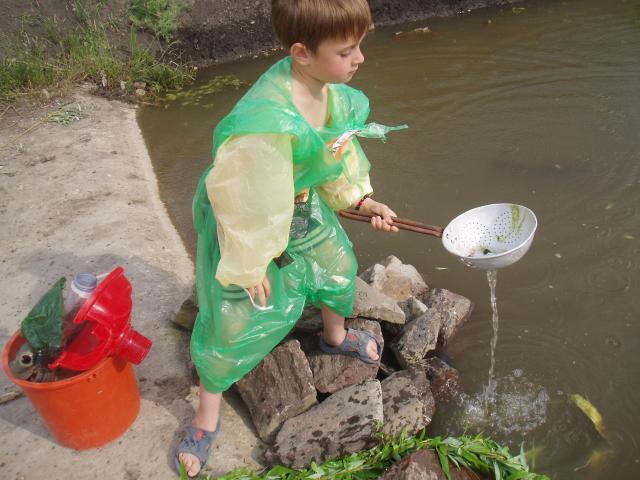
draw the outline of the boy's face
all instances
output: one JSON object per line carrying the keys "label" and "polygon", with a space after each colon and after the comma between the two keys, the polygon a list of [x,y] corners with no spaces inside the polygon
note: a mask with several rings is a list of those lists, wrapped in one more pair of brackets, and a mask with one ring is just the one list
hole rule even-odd
{"label": "boy's face", "polygon": [[331,39],[325,40],[320,43],[315,53],[309,55],[309,71],[315,78],[324,83],[345,83],[351,80],[357,70],[359,65],[364,62],[364,57],[360,49],[360,45],[364,37],[357,39],[349,39],[345,40]]}

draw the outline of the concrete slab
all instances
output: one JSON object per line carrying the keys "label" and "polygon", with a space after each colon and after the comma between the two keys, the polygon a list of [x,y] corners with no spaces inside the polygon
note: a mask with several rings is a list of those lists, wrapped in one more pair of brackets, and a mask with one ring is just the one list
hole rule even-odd
{"label": "concrete slab", "polygon": [[[132,106],[79,93],[62,109],[81,107],[82,118],[66,126],[41,120],[61,106],[56,104],[4,118],[0,134],[0,239],[1,250],[0,303],[0,342],[3,346],[38,299],[61,275],[69,278],[77,271],[106,272],[121,264],[133,286],[133,327],[154,341],[149,357],[136,369],[142,398],[141,412],[130,430],[118,440],[99,449],[77,452],[56,445],[26,397],[0,404],[0,479],[152,479],[177,478],[172,469],[173,450],[194,412],[197,401],[187,365],[189,333],[174,326],[172,320],[183,301],[190,296],[194,280],[194,266],[161,201],[153,169]],[[256,467],[261,447],[243,405],[234,394],[227,394],[222,409],[222,427],[210,466],[212,474],[220,474],[239,466]],[[18,390],[4,375],[0,375],[0,394]]]}

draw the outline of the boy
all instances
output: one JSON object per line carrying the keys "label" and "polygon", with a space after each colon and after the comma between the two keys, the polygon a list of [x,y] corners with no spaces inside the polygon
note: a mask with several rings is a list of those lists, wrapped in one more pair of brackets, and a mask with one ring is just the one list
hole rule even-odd
{"label": "boy", "polygon": [[343,84],[350,80],[364,59],[359,46],[372,22],[367,0],[272,0],[272,18],[276,32],[291,55],[272,66],[214,129],[214,164],[202,175],[193,203],[194,224],[198,233],[197,278],[199,313],[191,340],[192,357],[201,380],[199,408],[183,440],[176,449],[176,467],[182,461],[189,476],[195,476],[204,467],[212,442],[219,429],[220,394],[256,366],[291,330],[308,301],[321,309],[324,327],[319,345],[325,352],[352,355],[367,363],[379,363],[382,348],[369,333],[344,328],[344,317],[352,312],[357,264],[349,241],[334,212],[349,206],[374,215],[371,224],[377,230],[397,232],[390,218],[396,214],[387,206],[372,199],[368,162],[354,134],[382,138],[391,128],[364,123],[369,113],[368,101],[362,93]]}

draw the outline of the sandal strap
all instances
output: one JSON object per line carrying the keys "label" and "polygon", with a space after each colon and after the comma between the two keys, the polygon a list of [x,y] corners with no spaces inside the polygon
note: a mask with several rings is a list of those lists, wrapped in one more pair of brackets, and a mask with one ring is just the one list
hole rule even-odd
{"label": "sandal strap", "polygon": [[204,468],[207,462],[212,444],[217,436],[220,429],[220,419],[218,419],[218,423],[214,431],[209,431],[193,426],[188,427],[183,439],[176,448],[175,460],[178,471],[180,470],[180,465],[179,454],[186,453],[194,456],[200,461],[200,471]]}
{"label": "sandal strap", "polygon": [[[343,342],[337,346],[331,346],[327,344],[321,336],[320,341],[321,349],[327,353],[334,354],[340,354],[357,357],[362,361],[366,363],[377,364],[380,360],[382,352],[382,347],[376,338],[370,332],[348,328]],[[374,360],[370,359],[367,352],[367,346],[370,340],[374,340],[377,346],[379,360]]]}

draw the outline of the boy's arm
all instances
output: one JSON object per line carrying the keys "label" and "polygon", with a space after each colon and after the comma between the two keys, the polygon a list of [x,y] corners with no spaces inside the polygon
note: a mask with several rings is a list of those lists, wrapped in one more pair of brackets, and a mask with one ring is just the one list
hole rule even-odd
{"label": "boy's arm", "polygon": [[373,189],[370,183],[369,174],[370,165],[365,155],[356,139],[352,139],[346,147],[341,159],[345,163],[346,169],[346,173],[341,174],[335,181],[327,183],[317,188],[317,191],[329,206],[336,211],[351,207],[357,204],[358,201],[366,195],[373,193]]}
{"label": "boy's arm", "polygon": [[290,138],[286,135],[264,134],[234,136],[218,149],[214,167],[206,178],[207,191],[217,220],[221,257],[216,273],[216,279],[223,285],[234,284],[247,288],[260,284],[264,278],[268,264],[285,250],[292,218],[294,190]]}

